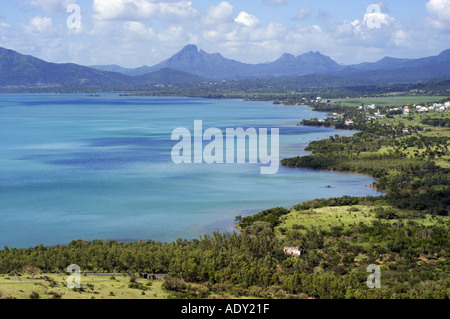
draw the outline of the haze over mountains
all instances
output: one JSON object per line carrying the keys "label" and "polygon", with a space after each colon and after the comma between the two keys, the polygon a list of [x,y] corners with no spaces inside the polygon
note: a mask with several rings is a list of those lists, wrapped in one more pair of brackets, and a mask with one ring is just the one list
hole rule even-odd
{"label": "haze over mountains", "polygon": [[199,49],[194,45],[188,45],[180,51],[168,59],[152,67],[146,66],[134,69],[126,69],[116,65],[102,66],[91,66],[99,70],[119,72],[126,75],[136,76],[152,72],[166,68],[174,69],[197,75],[209,79],[232,79],[246,78],[300,76],[309,74],[320,73],[339,70],[344,68],[328,57],[323,55],[318,52],[310,52],[296,57],[290,54],[285,54],[280,58],[272,63],[254,64],[248,64],[225,58],[219,53],[209,54]]}
{"label": "haze over mountains", "polygon": [[164,84],[179,84],[205,81],[203,78],[177,70],[163,68],[153,72],[137,76],[128,76],[121,73],[104,71],[93,68],[70,63],[59,64],[47,62],[29,55],[23,55],[12,50],[0,48],[0,87],[55,87],[78,86],[119,86]]}
{"label": "haze over mountains", "polygon": [[379,61],[372,63],[364,63],[347,66],[340,65],[329,57],[317,52],[310,52],[297,56],[285,53],[273,63],[248,64],[225,58],[219,53],[210,54],[198,49],[196,45],[188,45],[180,51],[166,60],[154,66],[145,66],[134,69],[129,69],[114,65],[88,67],[70,63],[61,64],[51,63],[7,49],[0,48],[0,87],[6,88],[88,86],[106,86],[110,87],[131,86],[145,86],[157,84],[181,84],[194,83],[214,80],[247,79],[278,79],[282,82],[288,78],[290,83],[295,83],[297,77],[299,85],[307,85],[309,80],[315,81],[318,76],[340,82],[363,86],[367,85],[397,83],[414,83],[449,77],[450,73],[450,49],[436,56],[414,59],[403,59],[386,57]]}
{"label": "haze over mountains", "polygon": [[442,77],[450,74],[450,49],[443,52],[437,56],[415,59],[406,59],[386,57],[377,62],[371,63],[370,62],[347,66],[340,65],[329,57],[317,52],[310,52],[297,56],[286,53],[274,62],[258,64],[248,64],[224,58],[220,53],[209,54],[199,49],[194,45],[189,45],[168,59],[152,67],[146,66],[134,69],[125,69],[118,66],[92,66],[100,70],[119,72],[126,75],[136,76],[166,68],[178,70],[200,76],[209,79],[233,79],[279,77],[293,77],[314,74],[328,74],[338,76],[351,76],[371,80],[386,82],[403,82],[427,80]]}

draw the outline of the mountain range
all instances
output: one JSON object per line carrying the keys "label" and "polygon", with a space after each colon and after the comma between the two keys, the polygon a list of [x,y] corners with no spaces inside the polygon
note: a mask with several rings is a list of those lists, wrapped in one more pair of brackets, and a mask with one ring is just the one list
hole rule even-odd
{"label": "mountain range", "polygon": [[188,73],[172,69],[161,68],[156,71],[136,76],[130,76],[117,72],[104,71],[89,67],[70,63],[59,64],[47,62],[29,55],[23,55],[12,50],[0,48],[0,87],[7,87],[11,88],[20,87],[63,87],[74,86],[78,87],[89,86],[110,86],[114,87],[127,86],[141,86],[157,84],[179,84],[197,82],[201,82],[206,79]]}
{"label": "mountain range", "polygon": [[125,75],[136,76],[167,68],[181,71],[200,76],[204,78],[217,80],[228,79],[283,77],[297,77],[314,74],[326,74],[344,77],[354,77],[380,83],[399,83],[425,81],[447,76],[450,74],[450,49],[443,52],[437,56],[428,57],[417,59],[407,59],[386,57],[376,62],[369,62],[346,66],[340,65],[329,57],[317,52],[310,52],[297,56],[286,53],[274,62],[257,64],[248,64],[225,58],[219,53],[209,54],[199,49],[194,45],[188,45],[168,59],[151,67],[145,66],[134,69],[125,69],[116,65],[102,66],[91,66],[99,70],[119,72]]}
{"label": "mountain range", "polygon": [[116,65],[96,66],[90,66],[98,70],[118,72],[130,76],[136,76],[145,74],[166,68],[178,70],[200,76],[209,79],[219,80],[226,79],[259,78],[270,77],[291,77],[339,70],[344,68],[328,57],[323,55],[319,52],[311,52],[295,57],[294,55],[285,53],[277,60],[271,63],[253,64],[248,64],[225,58],[219,53],[210,54],[198,49],[196,45],[188,45],[180,51],[168,59],[151,67],[147,66],[143,66],[135,69],[127,69]]}
{"label": "mountain range", "polygon": [[58,64],[47,62],[32,56],[21,54],[12,50],[0,48],[0,88],[55,87],[123,87],[143,87],[156,84],[178,84],[199,83],[213,80],[272,79],[292,83],[298,82],[300,87],[317,81],[319,75],[322,83],[327,83],[322,80],[329,78],[335,83],[352,83],[363,86],[370,85],[397,83],[415,83],[448,77],[450,73],[450,50],[446,50],[436,56],[414,59],[406,59],[386,57],[374,63],[364,63],[346,66],[339,64],[327,56],[323,55],[319,52],[310,52],[297,56],[285,53],[278,59],[272,63],[249,64],[225,58],[219,53],[210,54],[198,49],[196,45],[188,45],[180,51],[166,60],[153,66],[144,66],[134,69],[125,68],[115,65],[100,65],[87,67],[71,63]]}

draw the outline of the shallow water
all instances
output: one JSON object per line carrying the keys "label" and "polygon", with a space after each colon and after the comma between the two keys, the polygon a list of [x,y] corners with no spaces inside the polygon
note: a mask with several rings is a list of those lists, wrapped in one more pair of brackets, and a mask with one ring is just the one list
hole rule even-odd
{"label": "shallow water", "polygon": [[276,106],[268,102],[246,102],[238,100],[220,100],[181,98],[119,97],[116,93],[94,98],[83,95],[0,95],[0,247],[27,247],[40,245],[66,244],[75,239],[129,240],[150,239],[170,242],[180,237],[190,239],[215,230],[232,231],[234,217],[278,206],[289,207],[307,200],[347,195],[355,196],[376,195],[380,194],[365,185],[373,184],[373,178],[363,175],[295,169],[281,167],[276,175],[260,175],[260,164],[173,164],[170,154],[177,141],[171,141],[172,130],[182,126],[193,132],[194,120],[203,120],[203,129],[210,128],[263,127],[280,129],[280,154],[282,158],[308,154],[303,150],[310,142],[336,134],[349,136],[355,132],[324,128],[296,127],[300,120],[313,117],[325,118],[325,114],[312,111],[305,106]]}

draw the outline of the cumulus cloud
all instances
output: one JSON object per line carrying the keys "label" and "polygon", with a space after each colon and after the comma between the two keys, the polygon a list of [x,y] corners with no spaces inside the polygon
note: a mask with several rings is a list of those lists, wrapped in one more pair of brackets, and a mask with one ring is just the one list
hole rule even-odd
{"label": "cumulus cloud", "polygon": [[374,12],[370,13],[366,13],[364,16],[362,23],[364,25],[371,29],[376,28],[381,28],[383,24],[384,25],[389,25],[394,22],[396,22],[394,18],[389,16],[387,13],[379,12]]}
{"label": "cumulus cloud", "polygon": [[443,30],[450,30],[450,0],[430,0],[426,5],[426,9],[429,15],[426,20],[427,24],[436,29]]}
{"label": "cumulus cloud", "polygon": [[378,45],[380,41],[385,41],[395,34],[401,27],[394,17],[392,17],[387,13],[375,11],[376,12],[366,12],[362,18],[351,21],[345,21],[338,23],[331,21],[329,27],[329,33],[333,35],[336,39],[346,39],[346,41],[357,43],[359,40],[363,46],[372,41]]}
{"label": "cumulus cloud", "polygon": [[47,12],[55,12],[64,13],[69,4],[74,4],[78,1],[74,0],[28,0],[27,3],[32,6],[38,7],[43,10]]}
{"label": "cumulus cloud", "polygon": [[166,18],[169,17],[177,19],[177,20],[182,19],[190,19],[195,18],[198,14],[197,10],[192,6],[192,1],[180,1],[172,3],[162,2],[159,3],[159,10],[161,15]]}
{"label": "cumulus cloud", "polygon": [[41,33],[52,30],[52,19],[47,17],[37,16],[30,20],[29,25],[24,28],[29,32],[34,32]]}
{"label": "cumulus cloud", "polygon": [[234,17],[235,15],[233,6],[228,2],[227,1],[223,1],[216,6],[209,7],[206,17],[204,19],[205,24],[216,24],[233,22],[234,21]]}
{"label": "cumulus cloud", "polygon": [[[297,55],[309,51],[317,51],[330,56],[337,61],[347,63],[375,60],[386,55],[404,57],[409,55],[426,56],[431,47],[437,52],[448,46],[450,23],[450,0],[424,0],[423,8],[424,19],[405,25],[396,20],[383,2],[378,2],[382,12],[365,13],[363,9],[347,21],[338,21],[332,10],[327,13],[319,5],[307,4],[311,7],[295,6],[294,1],[289,2],[298,10],[288,11],[289,22],[263,20],[252,9],[238,10],[234,8],[232,0],[222,0],[213,2],[188,0],[96,0],[78,1],[84,11],[83,20],[83,29],[77,33],[68,30],[65,24],[66,5],[78,2],[74,0],[19,0],[32,7],[31,14],[16,29],[0,21],[0,45],[9,47],[53,61],[68,61],[85,64],[91,61],[93,65],[114,63],[130,67],[155,64],[175,53],[188,43],[194,43],[207,52],[221,52],[225,57],[249,63],[269,62],[278,58],[285,52]],[[288,0],[259,0],[260,4],[280,5],[265,10],[286,10],[281,5],[287,4]],[[304,21],[317,13],[315,25],[299,25],[293,21]],[[84,8],[81,3],[91,3],[91,16],[86,15],[90,8]],[[35,9],[41,9],[38,14]],[[39,50],[32,49],[40,46]]]}
{"label": "cumulus cloud", "polygon": [[187,43],[188,41],[188,37],[186,33],[184,31],[183,27],[173,25],[160,34],[158,34],[158,40],[162,42],[167,42],[183,44],[183,45]]}
{"label": "cumulus cloud", "polygon": [[252,28],[258,26],[260,23],[260,21],[254,16],[244,11],[241,11],[238,16],[235,20],[238,23],[246,26]]}
{"label": "cumulus cloud", "polygon": [[197,10],[192,5],[192,1],[180,0],[167,0],[163,1],[151,0],[93,0],[92,8],[95,12],[94,19],[101,20],[127,20],[134,21],[145,20],[158,17],[159,18],[172,18],[181,19],[192,18],[197,15]]}
{"label": "cumulus cloud", "polygon": [[128,0],[94,0],[92,6],[93,10],[97,13],[94,16],[95,19],[100,20],[118,20],[122,19],[127,20],[141,20],[149,18],[155,16],[158,10],[158,5],[152,1]]}
{"label": "cumulus cloud", "polygon": [[124,29],[127,31],[131,32],[132,35],[135,35],[145,40],[146,39],[152,38],[155,34],[154,30],[150,27],[146,27],[143,23],[135,21],[128,21],[124,23]]}
{"label": "cumulus cloud", "polygon": [[426,7],[429,13],[434,14],[443,18],[450,19],[450,0],[430,0],[426,5]]}
{"label": "cumulus cloud", "polygon": [[412,46],[413,41],[412,37],[410,33],[404,30],[398,30],[393,33],[392,38],[393,43],[397,46],[407,47]]}

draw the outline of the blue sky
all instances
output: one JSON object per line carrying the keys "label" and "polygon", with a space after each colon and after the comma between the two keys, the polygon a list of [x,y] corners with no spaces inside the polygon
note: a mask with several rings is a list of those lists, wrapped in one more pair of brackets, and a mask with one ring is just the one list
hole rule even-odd
{"label": "blue sky", "polygon": [[[128,67],[157,64],[191,43],[210,53],[219,52],[226,57],[249,63],[272,62],[286,52],[296,55],[311,51],[319,51],[342,64],[348,64],[379,60],[386,56],[414,58],[435,55],[450,47],[450,0],[339,0],[245,0],[59,0],[9,0],[0,2],[0,46],[36,56],[51,62],[72,62],[86,65],[101,64],[116,64]],[[73,12],[67,13],[67,7],[75,3],[80,9],[81,23],[68,27],[67,20]],[[378,13],[366,11],[370,6],[377,8]]]}

